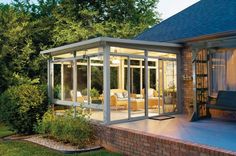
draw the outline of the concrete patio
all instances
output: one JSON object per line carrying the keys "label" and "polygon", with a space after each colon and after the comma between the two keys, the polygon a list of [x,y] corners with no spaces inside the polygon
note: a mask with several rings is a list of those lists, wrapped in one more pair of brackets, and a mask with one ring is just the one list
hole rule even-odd
{"label": "concrete patio", "polygon": [[117,124],[111,126],[112,128],[125,129],[129,131],[138,132],[153,135],[151,136],[165,137],[191,143],[196,144],[212,147],[221,150],[231,151],[236,154],[236,123],[234,122],[225,121],[214,119],[210,119],[202,120],[195,122],[189,122],[185,116],[181,115],[176,115],[175,118],[161,121],[157,120],[152,120],[150,119],[132,122]]}

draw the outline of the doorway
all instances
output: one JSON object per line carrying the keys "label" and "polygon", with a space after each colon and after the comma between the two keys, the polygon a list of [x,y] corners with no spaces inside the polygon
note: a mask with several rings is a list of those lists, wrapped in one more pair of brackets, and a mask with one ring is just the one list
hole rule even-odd
{"label": "doorway", "polygon": [[148,65],[149,63],[148,70],[148,116],[151,117],[160,115],[173,113],[177,111],[177,71],[176,60],[174,59],[165,59],[159,58],[153,59],[153,58],[148,60]]}

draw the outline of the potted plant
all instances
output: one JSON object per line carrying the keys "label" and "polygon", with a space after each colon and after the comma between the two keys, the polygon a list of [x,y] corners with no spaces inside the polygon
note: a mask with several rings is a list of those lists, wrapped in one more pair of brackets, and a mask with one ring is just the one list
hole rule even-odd
{"label": "potted plant", "polygon": [[164,100],[165,104],[172,104],[174,101],[174,97],[176,97],[176,89],[175,85],[173,81],[170,81],[168,85],[168,90],[167,88],[164,92]]}
{"label": "potted plant", "polygon": [[188,113],[187,111],[188,115],[191,115],[193,112],[194,107],[193,102],[192,100],[187,107],[187,109]]}
{"label": "potted plant", "polygon": [[92,99],[92,103],[101,104],[102,102],[99,98],[100,96],[99,91],[97,89],[93,88],[90,90],[90,95]]}

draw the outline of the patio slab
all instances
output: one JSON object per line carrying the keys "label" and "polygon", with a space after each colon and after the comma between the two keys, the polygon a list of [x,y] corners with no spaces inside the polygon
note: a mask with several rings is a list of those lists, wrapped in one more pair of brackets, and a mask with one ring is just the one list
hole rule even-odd
{"label": "patio slab", "polygon": [[182,115],[176,115],[175,118],[161,121],[148,119],[139,121],[125,123],[117,124],[112,125],[111,127],[116,128],[116,127],[121,128],[143,132],[153,134],[151,135],[163,136],[184,141],[205,145],[217,148],[231,151],[236,152],[236,122],[231,122],[213,119],[202,120],[195,122],[189,122],[187,117]]}

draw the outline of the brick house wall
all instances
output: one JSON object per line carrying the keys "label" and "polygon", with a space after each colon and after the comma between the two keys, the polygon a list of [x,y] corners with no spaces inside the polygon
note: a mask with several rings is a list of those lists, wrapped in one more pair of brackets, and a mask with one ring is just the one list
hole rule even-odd
{"label": "brick house wall", "polygon": [[[184,81],[182,77],[183,91],[183,96],[182,94],[183,100],[183,112],[187,114],[191,114],[193,110],[191,110],[189,106],[193,103],[193,83],[192,79],[185,80]],[[192,56],[191,49],[189,48],[185,48],[182,52],[182,60],[183,66],[182,71],[183,75],[185,75],[189,77],[192,77]]]}

